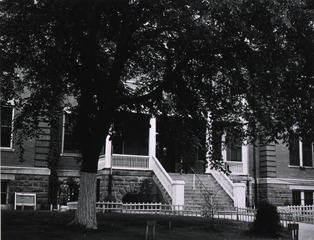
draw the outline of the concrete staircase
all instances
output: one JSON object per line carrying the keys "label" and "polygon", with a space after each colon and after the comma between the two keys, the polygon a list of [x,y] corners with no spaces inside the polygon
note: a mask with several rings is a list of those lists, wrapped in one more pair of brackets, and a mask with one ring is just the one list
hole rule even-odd
{"label": "concrete staircase", "polygon": [[211,174],[198,174],[195,177],[194,174],[189,174],[169,173],[170,177],[174,180],[181,180],[185,181],[185,186],[184,190],[185,192],[185,196],[184,201],[185,205],[195,205],[207,203],[211,192],[212,199],[213,206],[233,206],[233,201],[231,198],[224,190]]}

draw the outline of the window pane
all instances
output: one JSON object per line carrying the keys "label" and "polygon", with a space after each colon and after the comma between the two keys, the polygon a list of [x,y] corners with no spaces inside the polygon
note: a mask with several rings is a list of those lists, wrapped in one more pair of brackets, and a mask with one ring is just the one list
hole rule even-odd
{"label": "window pane", "polygon": [[7,183],[9,182],[5,181],[1,181],[1,204],[7,204]]}
{"label": "window pane", "polygon": [[13,108],[11,107],[1,107],[1,147],[11,147],[11,140],[12,122],[12,113]]}
{"label": "window pane", "polygon": [[301,205],[301,192],[299,191],[292,191],[292,205]]}
{"label": "window pane", "polygon": [[11,147],[11,128],[2,127],[1,130],[1,147],[9,147],[7,148]]}
{"label": "window pane", "polygon": [[308,205],[313,205],[313,192],[311,191],[304,191],[304,197],[305,203],[303,204]]}
{"label": "window pane", "polygon": [[306,166],[313,166],[312,151],[312,144],[310,143],[303,142],[303,165]]}
{"label": "window pane", "polygon": [[64,133],[64,152],[77,152],[79,151],[79,147],[78,138],[75,131],[76,125],[75,117],[73,115],[69,114],[65,114]]}
{"label": "window pane", "polygon": [[294,136],[290,138],[289,145],[289,155],[290,159],[289,164],[292,165],[298,166],[300,165],[299,152],[299,138],[298,136]]}
{"label": "window pane", "polygon": [[230,161],[236,161],[241,162],[242,160],[242,144],[240,140],[236,140],[236,143],[230,144],[232,145],[228,147],[228,152],[230,152],[227,156],[227,160]]}
{"label": "window pane", "polygon": [[12,107],[10,107],[4,106],[6,107],[1,107],[1,124],[2,128],[3,126],[10,127],[12,126]]}

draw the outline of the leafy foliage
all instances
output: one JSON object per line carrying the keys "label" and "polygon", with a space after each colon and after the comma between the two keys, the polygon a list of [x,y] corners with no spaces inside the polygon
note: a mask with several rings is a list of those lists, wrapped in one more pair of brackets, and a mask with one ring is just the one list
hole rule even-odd
{"label": "leafy foliage", "polygon": [[278,212],[277,211],[277,207],[273,205],[267,201],[262,201],[259,206],[257,211],[253,225],[253,232],[257,234],[268,235],[274,236],[279,232],[280,228],[280,217]]}
{"label": "leafy foliage", "polygon": [[[1,101],[16,99],[16,107],[21,109],[14,122],[18,145],[22,146],[24,136],[34,136],[37,132],[39,119],[43,118],[52,124],[59,108],[67,105],[65,100],[70,96],[76,100],[80,143],[83,159],[81,171],[95,173],[104,137],[108,132],[117,111],[125,110],[149,113],[154,115],[163,114],[185,118],[202,119],[208,122],[209,143],[213,142],[213,125],[221,125],[238,138],[252,142],[259,140],[265,142],[280,139],[287,141],[291,130],[309,141],[314,141],[313,119],[314,115],[314,6],[311,0],[292,1],[288,0],[224,1],[185,0],[177,1],[162,0],[112,1],[92,1],[2,0],[1,5],[0,27],[2,35],[0,39],[1,73]],[[221,159],[214,159],[213,150],[209,148],[208,157],[213,168],[221,168]]]}

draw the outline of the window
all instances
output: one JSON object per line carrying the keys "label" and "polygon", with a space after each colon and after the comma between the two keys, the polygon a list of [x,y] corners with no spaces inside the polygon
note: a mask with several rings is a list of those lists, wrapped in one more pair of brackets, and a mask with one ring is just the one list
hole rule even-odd
{"label": "window", "polygon": [[301,205],[301,191],[292,191],[292,205]]}
{"label": "window", "polygon": [[75,129],[76,127],[76,123],[75,116],[72,114],[68,113],[64,113],[63,120],[63,140],[62,153],[79,153],[79,147],[78,138],[76,135]]}
{"label": "window", "polygon": [[8,204],[8,181],[1,180],[1,205],[5,205]]}
{"label": "window", "polygon": [[227,161],[234,161],[241,162],[242,160],[242,145],[241,141],[237,139],[235,143],[232,143],[229,147],[228,145],[227,152]]}
{"label": "window", "polygon": [[303,166],[307,166],[312,167],[313,165],[313,153],[312,148],[313,150],[313,144],[311,143],[303,142],[302,145],[303,145],[302,148],[303,164]]}
{"label": "window", "polygon": [[12,132],[13,114],[13,107],[9,106],[1,106],[1,148],[6,148],[11,149],[12,147]]}
{"label": "window", "polygon": [[300,153],[299,146],[299,137],[295,136],[294,136],[290,138],[289,145],[289,157],[290,157],[289,161],[290,165],[299,166],[300,166],[300,156],[299,151]]}
{"label": "window", "polygon": [[298,136],[294,136],[290,138],[289,147],[289,164],[293,166],[297,166],[312,167],[313,165],[313,144],[305,141],[301,141],[299,137]]}
{"label": "window", "polygon": [[314,191],[306,190],[305,191],[299,190],[293,190],[292,193],[292,204],[295,205],[312,205],[314,204],[313,199]]}
{"label": "window", "polygon": [[313,191],[304,191],[304,205],[312,205],[314,204],[313,201]]}

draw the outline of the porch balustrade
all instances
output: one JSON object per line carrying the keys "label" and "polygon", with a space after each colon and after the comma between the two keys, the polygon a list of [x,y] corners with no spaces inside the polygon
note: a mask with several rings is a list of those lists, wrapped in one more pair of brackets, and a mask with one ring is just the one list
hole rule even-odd
{"label": "porch balustrade", "polygon": [[243,162],[238,162],[230,161],[225,162],[228,164],[229,168],[229,169],[231,172],[231,174],[244,174]]}
{"label": "porch balustrade", "polygon": [[148,170],[149,168],[149,158],[148,156],[134,155],[114,154],[113,154],[111,159],[112,161],[112,166],[110,163],[110,158],[106,158],[105,155],[101,155],[99,159],[98,169],[108,168],[112,167],[114,169],[118,169],[139,170]]}
{"label": "porch balustrade", "polygon": [[148,156],[132,155],[127,155],[113,154],[112,159],[112,166],[113,168],[126,169],[145,169],[145,170],[149,169],[149,158]]}

